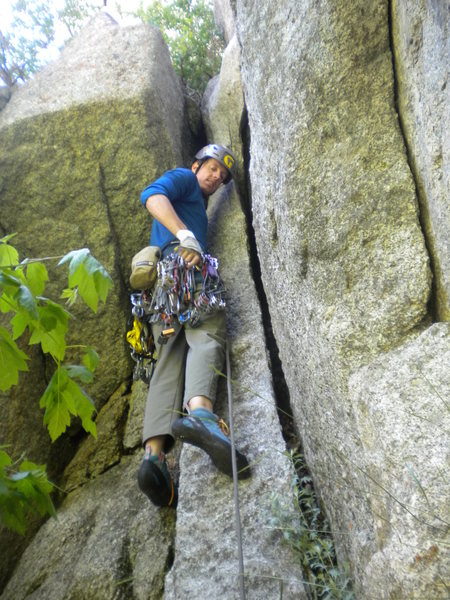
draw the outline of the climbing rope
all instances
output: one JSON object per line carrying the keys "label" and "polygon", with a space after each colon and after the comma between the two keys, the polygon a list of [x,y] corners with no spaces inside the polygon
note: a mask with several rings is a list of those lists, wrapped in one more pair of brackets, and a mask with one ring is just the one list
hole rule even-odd
{"label": "climbing rope", "polygon": [[229,417],[229,428],[232,453],[232,468],[234,495],[235,511],[235,522],[238,547],[239,573],[239,580],[240,596],[241,600],[245,600],[244,571],[243,551],[242,542],[242,530],[239,505],[238,484],[238,476],[234,437],[233,416],[233,405],[231,385],[231,374],[230,355],[229,342],[227,338],[226,343],[226,363],[227,385],[227,390]]}

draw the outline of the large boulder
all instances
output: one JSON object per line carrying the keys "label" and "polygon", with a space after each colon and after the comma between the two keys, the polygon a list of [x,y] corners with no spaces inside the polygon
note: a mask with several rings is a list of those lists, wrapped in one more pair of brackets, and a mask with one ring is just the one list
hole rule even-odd
{"label": "large boulder", "polygon": [[[99,13],[63,50],[59,59],[45,68],[17,90],[0,116],[0,220],[2,233],[19,233],[13,242],[19,250],[21,258],[58,257],[73,249],[88,247],[113,277],[114,288],[95,316],[85,308],[73,308],[68,344],[90,344],[100,353],[100,360],[94,384],[87,388],[99,411],[112,397],[121,401],[124,382],[129,382],[132,368],[125,337],[130,310],[128,281],[131,257],[148,242],[150,219],[138,200],[144,186],[162,172],[183,162],[183,151],[194,142],[186,143],[185,102],[181,86],[173,71],[168,50],[158,29],[146,26],[121,27],[105,13]],[[57,482],[62,471],[73,456],[80,441],[79,425],[75,423],[68,434],[52,445],[48,434],[43,428],[39,401],[53,368],[37,348],[32,347],[29,373],[22,373],[19,385],[0,395],[1,411],[0,440],[16,458],[24,451],[30,460],[47,464],[50,477]],[[84,448],[65,478],[70,486],[85,484],[85,457],[97,456],[97,464],[92,465],[88,479],[118,463],[123,449],[113,419],[124,420],[123,412],[118,406],[108,412],[110,424],[103,427],[114,436],[105,444]],[[67,284],[67,270],[50,259],[47,263],[51,282],[45,294],[56,301]],[[2,582],[17,557],[17,543],[2,535],[8,560],[2,561]]]}
{"label": "large boulder", "polygon": [[[276,597],[282,588],[287,598],[305,598],[299,559],[294,550],[283,545],[281,531],[272,527],[274,499],[289,504],[288,499],[293,497],[291,484],[294,474],[283,439],[272,387],[271,373],[268,367],[259,308],[249,268],[249,261],[245,244],[245,225],[236,193],[220,195],[212,207],[220,233],[211,249],[221,258],[221,272],[229,291],[228,330],[232,379],[233,416],[236,444],[251,462],[252,478],[239,484],[239,514],[236,514],[232,481],[227,476],[218,474],[205,454],[188,446],[182,450],[180,464],[180,483],[174,566],[167,579],[165,598],[174,600],[183,597],[209,598],[215,597],[239,598],[238,537],[234,530],[239,517],[243,546],[245,585],[248,598]],[[224,380],[219,388],[215,410],[227,420],[229,407],[226,387]],[[200,554],[204,557],[192,570],[192,564]],[[211,577],[220,568],[221,577]],[[291,503],[286,510],[294,510]]]}
{"label": "large boulder", "polygon": [[[398,555],[394,537],[410,540],[411,514],[401,493],[396,501],[398,472],[390,460],[394,445],[396,458],[403,461],[411,448],[410,428],[378,431],[376,421],[362,418],[364,387],[355,392],[352,387],[364,377],[369,390],[376,389],[380,377],[376,359],[396,349],[407,360],[401,349],[417,338],[416,353],[427,357],[423,364],[431,364],[436,394],[424,403],[419,436],[428,441],[434,430],[435,410],[447,393],[444,375],[435,363],[449,340],[445,330],[439,338],[425,336],[431,321],[428,303],[432,294],[430,262],[419,218],[419,205],[396,110],[388,13],[389,3],[296,2],[289,0],[259,3],[258,11],[250,0],[237,0],[237,31],[241,46],[241,72],[251,134],[250,163],[253,221],[265,290],[296,420],[314,480],[332,524],[341,560],[349,560],[354,574],[357,597],[370,597],[376,588],[378,598],[445,597],[438,573],[446,564],[441,537],[437,537],[436,566],[427,572],[418,556],[429,552],[436,533],[421,516],[414,521],[414,541]],[[429,470],[426,478],[433,481],[433,519],[439,519],[444,510],[445,484],[440,474],[444,459],[429,463],[428,443],[414,445],[413,473]],[[396,368],[385,373],[382,388],[385,407],[395,400]],[[379,560],[378,504],[384,505],[383,560]],[[392,581],[386,577],[385,565],[391,559],[398,573]],[[376,439],[379,443],[376,456],[370,451]],[[380,472],[384,473],[377,487],[373,480]]]}
{"label": "large boulder", "polygon": [[[14,240],[22,258],[58,257],[73,249],[88,247],[113,277],[114,285],[107,302],[95,315],[84,309],[75,310],[68,343],[89,343],[99,351],[100,359],[96,380],[89,390],[99,409],[130,373],[131,368],[124,336],[128,312],[128,280],[131,258],[149,240],[149,218],[139,203],[139,194],[143,187],[159,173],[182,162],[181,144],[184,134],[184,100],[181,88],[171,66],[169,54],[159,31],[147,26],[120,27],[106,13],[100,13],[64,49],[59,59],[39,73],[14,95],[0,116],[0,149],[1,226],[5,233],[19,232]],[[34,385],[24,393],[23,386],[11,392],[20,413],[25,405],[35,406],[45,387],[45,361],[38,357],[40,363]],[[50,284],[47,293],[56,300],[67,283],[67,271],[49,260]],[[40,428],[35,426],[28,449],[35,451],[34,437],[42,438]],[[12,443],[11,435],[7,434],[5,442]],[[40,459],[48,460],[42,451]],[[17,434],[27,437],[23,430]]]}
{"label": "large boulder", "polygon": [[235,17],[233,9],[229,0],[225,1],[221,0],[214,0],[214,17],[216,25],[223,34],[226,43],[227,45],[235,34],[236,29],[235,24]]}
{"label": "large boulder", "polygon": [[369,595],[369,590],[377,589],[382,575],[392,596],[403,598],[445,598],[447,593],[444,583],[448,569],[448,501],[450,489],[445,475],[450,457],[448,439],[450,420],[446,403],[450,395],[450,371],[444,367],[450,362],[450,323],[437,323],[400,347],[379,356],[372,362],[353,373],[349,381],[349,392],[361,442],[361,452],[351,457],[352,467],[365,474],[365,487],[361,491],[371,507],[375,537],[375,552],[371,557],[364,575],[360,574],[363,593]]}

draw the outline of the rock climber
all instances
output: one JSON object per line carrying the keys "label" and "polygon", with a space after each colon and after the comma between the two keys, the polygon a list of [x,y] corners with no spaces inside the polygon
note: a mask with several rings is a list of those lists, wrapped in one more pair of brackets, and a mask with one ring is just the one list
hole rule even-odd
{"label": "rock climber", "polygon": [[[219,373],[222,371],[225,357],[225,312],[222,310],[202,315],[198,325],[174,322],[174,331],[164,343],[158,343],[164,325],[159,322],[152,325],[152,332],[157,348],[158,358],[148,391],[143,428],[144,458],[138,474],[139,487],[156,506],[176,506],[177,492],[167,466],[166,455],[172,448],[176,438],[197,446],[208,453],[217,469],[232,476],[231,444],[222,427],[223,422],[213,411]],[[206,210],[208,199],[223,184],[227,184],[235,174],[235,158],[228,148],[216,144],[209,144],[197,152],[191,169],[177,168],[167,172],[143,190],[140,200],[153,218],[150,244],[161,249],[161,259],[176,251],[188,269],[194,269],[196,286],[201,288],[202,273],[199,267],[206,249],[208,220]],[[236,450],[236,459],[239,479],[251,476],[246,456]]]}

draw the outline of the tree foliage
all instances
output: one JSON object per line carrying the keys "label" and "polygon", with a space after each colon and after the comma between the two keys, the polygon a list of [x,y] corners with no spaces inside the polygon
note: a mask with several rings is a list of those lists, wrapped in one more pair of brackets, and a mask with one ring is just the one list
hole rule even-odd
{"label": "tree foliage", "polygon": [[71,38],[81,29],[83,21],[88,17],[94,14],[99,8],[99,4],[96,5],[85,0],[66,0],[62,10],[57,11],[57,19],[65,25]]}
{"label": "tree foliage", "polygon": [[0,77],[4,84],[11,88],[17,81],[24,81],[42,66],[41,51],[49,46],[54,39],[55,32],[53,16],[47,2],[43,2],[39,0],[17,0],[12,8],[15,17],[8,32],[0,29]]}
{"label": "tree foliage", "polygon": [[7,31],[0,28],[0,78],[4,84],[11,88],[18,82],[23,82],[40,69],[46,62],[43,52],[53,44],[55,39],[55,28],[57,24],[65,26],[67,33],[67,39],[75,35],[82,25],[84,20],[98,10],[99,6],[87,0],[65,0],[63,8],[59,10],[54,10],[51,3],[38,0],[17,0],[12,7],[14,16],[13,20]]}
{"label": "tree foliage", "polygon": [[[28,345],[39,344],[43,352],[53,359],[55,370],[40,400],[40,406],[44,411],[44,423],[53,442],[70,426],[72,417],[79,417],[84,429],[96,437],[96,427],[93,417],[95,413],[94,403],[80,384],[91,383],[99,357],[93,348],[81,345],[76,347],[81,351],[81,364],[68,364],[64,362],[67,348],[66,335],[71,315],[66,307],[44,296],[46,284],[49,278],[45,262],[55,259],[27,260],[20,262],[17,250],[9,243],[12,236],[6,236],[0,239],[0,311],[9,316],[9,328],[0,326],[0,390],[4,392],[18,384],[20,372],[27,371],[29,357],[18,345],[16,340],[27,334]],[[54,510],[50,498],[52,484],[47,480],[45,468],[25,460],[17,467],[12,462],[4,447],[0,447],[0,520],[4,525],[21,533],[25,532],[27,512],[32,510],[52,514]],[[63,291],[62,296],[70,307],[81,297],[91,310],[96,314],[99,302],[105,302],[113,280],[87,248],[70,252],[59,259],[58,265],[68,265],[68,288]]]}
{"label": "tree foliage", "polygon": [[202,94],[208,82],[219,70],[223,48],[223,40],[215,25],[211,3],[207,0],[154,0],[148,8],[144,9],[141,2],[137,15],[142,21],[159,27],[169,48],[172,61],[175,70],[187,87]]}

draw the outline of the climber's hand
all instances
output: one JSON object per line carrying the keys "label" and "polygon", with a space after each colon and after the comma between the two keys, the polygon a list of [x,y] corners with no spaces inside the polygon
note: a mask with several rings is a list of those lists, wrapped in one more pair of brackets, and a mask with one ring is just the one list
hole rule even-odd
{"label": "climber's hand", "polygon": [[200,263],[201,259],[202,249],[199,243],[196,239],[193,233],[187,230],[181,230],[177,232],[177,236],[180,241],[180,245],[178,251],[179,255],[183,258],[187,267],[191,268]]}

